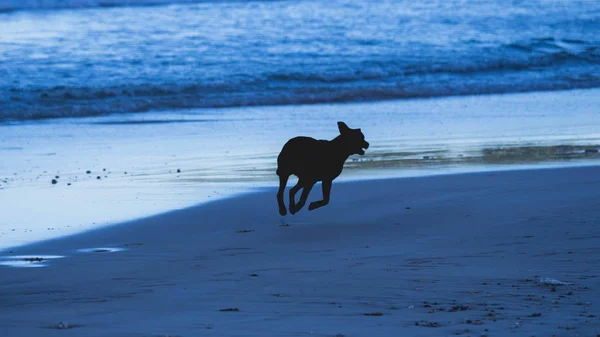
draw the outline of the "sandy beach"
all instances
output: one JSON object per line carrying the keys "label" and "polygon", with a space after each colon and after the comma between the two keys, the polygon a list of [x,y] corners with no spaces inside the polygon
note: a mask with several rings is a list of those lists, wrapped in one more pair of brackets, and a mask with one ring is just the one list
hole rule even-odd
{"label": "sandy beach", "polygon": [[[279,217],[273,188],[93,231],[13,249],[2,256],[3,261],[49,256],[42,261],[22,262],[46,267],[32,268],[0,268],[0,328],[3,336],[422,336],[597,336],[600,332],[598,276],[600,265],[599,167],[575,168],[482,173],[334,183],[331,204],[314,212],[303,211],[292,217]],[[320,198],[319,187],[310,199]]]}
{"label": "sandy beach", "polygon": [[[600,255],[600,2],[585,0],[470,1],[336,0],[332,1],[212,0],[1,0],[0,5],[0,337],[76,336],[81,337],[312,336],[347,337],[475,336],[600,337],[599,283]],[[292,171],[307,180],[302,170],[280,169],[278,159],[285,143],[297,136],[336,141],[326,155],[281,155],[298,166],[349,154],[326,207],[283,217],[275,195],[280,177]],[[321,200],[321,186],[316,185],[308,201]],[[341,122],[354,130],[352,140]]]}

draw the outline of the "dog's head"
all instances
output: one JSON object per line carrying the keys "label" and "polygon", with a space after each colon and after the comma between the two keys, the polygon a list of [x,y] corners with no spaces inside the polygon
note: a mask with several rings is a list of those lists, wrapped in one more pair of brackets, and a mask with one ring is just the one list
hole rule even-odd
{"label": "dog's head", "polygon": [[350,129],[345,123],[341,121],[337,123],[339,128],[340,134],[350,154],[355,154],[364,155],[365,152],[364,149],[368,149],[369,143],[365,141],[365,138],[360,128],[358,129]]}

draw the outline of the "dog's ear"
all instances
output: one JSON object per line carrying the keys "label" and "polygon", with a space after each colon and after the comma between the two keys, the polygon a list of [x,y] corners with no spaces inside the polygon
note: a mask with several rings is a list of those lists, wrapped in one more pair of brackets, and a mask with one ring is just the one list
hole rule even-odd
{"label": "dog's ear", "polygon": [[346,132],[350,130],[350,129],[344,122],[340,121],[337,123],[340,134],[344,134]]}

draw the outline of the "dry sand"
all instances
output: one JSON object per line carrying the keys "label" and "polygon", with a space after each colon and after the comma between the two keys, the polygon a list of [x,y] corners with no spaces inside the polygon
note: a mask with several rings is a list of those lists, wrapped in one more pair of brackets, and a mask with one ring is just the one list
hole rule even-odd
{"label": "dry sand", "polygon": [[[0,268],[0,335],[8,337],[35,336],[409,336],[597,336],[600,332],[599,288],[600,256],[600,167],[502,172],[342,183],[334,183],[330,205],[310,213],[305,209],[295,216],[278,217],[274,188],[73,236],[6,251],[2,256],[32,256],[57,255],[65,258],[23,262],[48,266],[44,268]],[[546,285],[539,281],[548,278],[568,283],[561,285]],[[320,199],[320,190],[317,186],[309,200]]]}

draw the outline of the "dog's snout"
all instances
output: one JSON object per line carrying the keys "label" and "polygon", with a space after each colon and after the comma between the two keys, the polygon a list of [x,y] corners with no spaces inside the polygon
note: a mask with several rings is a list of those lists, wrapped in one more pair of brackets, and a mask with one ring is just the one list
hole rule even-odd
{"label": "dog's snout", "polygon": [[369,147],[369,143],[365,141],[363,147],[363,148],[368,149]]}

